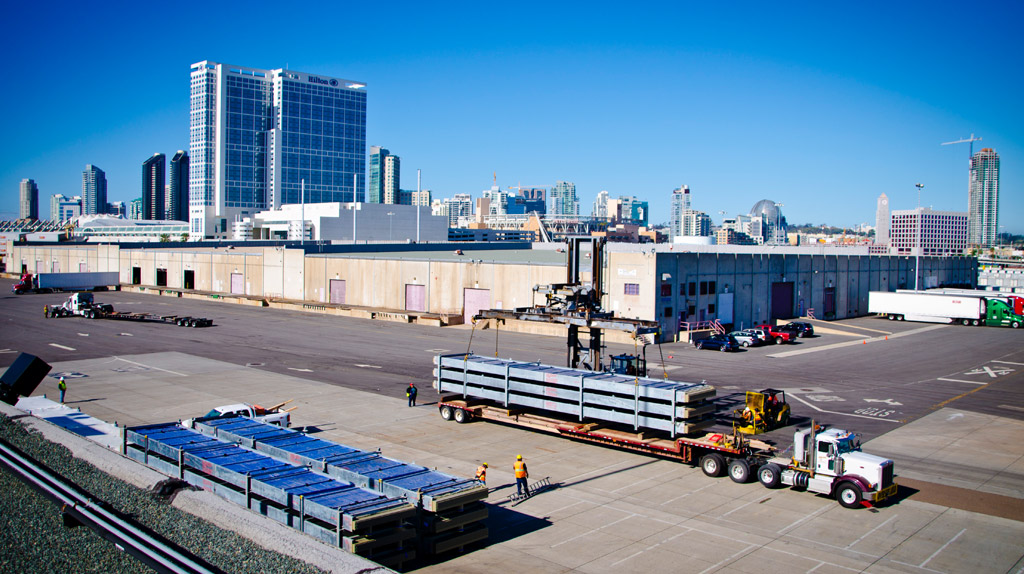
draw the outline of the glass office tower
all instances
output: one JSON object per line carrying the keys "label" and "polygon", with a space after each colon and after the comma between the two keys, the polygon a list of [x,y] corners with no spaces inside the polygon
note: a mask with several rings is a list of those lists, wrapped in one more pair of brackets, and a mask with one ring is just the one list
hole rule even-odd
{"label": "glass office tower", "polygon": [[366,92],[362,83],[281,69],[261,70],[205,61],[192,65],[191,81],[189,217],[191,238],[226,237],[235,218],[250,217],[260,210],[275,209],[284,204],[362,201],[364,188]]}

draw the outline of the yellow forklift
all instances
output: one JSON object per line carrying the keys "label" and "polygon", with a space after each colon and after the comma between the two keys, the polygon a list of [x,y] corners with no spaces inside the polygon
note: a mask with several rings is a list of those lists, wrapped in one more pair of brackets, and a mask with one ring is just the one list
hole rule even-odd
{"label": "yellow forklift", "polygon": [[790,417],[790,407],[786,401],[783,391],[769,388],[761,391],[746,391],[745,408],[735,410],[734,428],[736,432],[747,434],[758,434],[786,426]]}

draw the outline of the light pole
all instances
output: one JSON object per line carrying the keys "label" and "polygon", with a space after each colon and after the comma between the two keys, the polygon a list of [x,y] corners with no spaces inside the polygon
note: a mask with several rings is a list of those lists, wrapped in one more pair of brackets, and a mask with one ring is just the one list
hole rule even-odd
{"label": "light pole", "polygon": [[394,212],[386,212],[389,217],[389,241],[393,241],[392,240],[393,218]]}
{"label": "light pole", "polygon": [[916,182],[915,186],[918,192],[917,217],[916,251],[915,274],[915,279],[914,290],[918,291],[918,279],[920,272],[920,255],[923,248],[922,244],[923,234],[923,215],[921,211],[920,202],[921,191],[925,185]]}

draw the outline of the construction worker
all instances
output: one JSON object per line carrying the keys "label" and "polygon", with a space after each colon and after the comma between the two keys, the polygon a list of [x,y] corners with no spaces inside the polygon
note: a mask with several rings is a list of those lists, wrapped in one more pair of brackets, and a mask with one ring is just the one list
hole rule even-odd
{"label": "construction worker", "polygon": [[48,318],[50,314],[49,307],[49,305],[44,305],[44,318]]}
{"label": "construction worker", "polygon": [[483,462],[476,470],[476,479],[480,481],[486,485],[486,473],[488,466],[487,462]]}
{"label": "construction worker", "polygon": [[65,395],[67,388],[66,381],[65,383],[65,379],[62,375],[59,380],[58,387],[60,394],[60,403],[63,404],[65,400]]}
{"label": "construction worker", "polygon": [[417,387],[410,381],[406,394],[408,401],[408,407],[416,407],[416,399],[418,391]]}
{"label": "construction worker", "polygon": [[526,464],[523,460],[522,455],[517,455],[516,460],[513,466],[516,481],[517,493],[522,495],[525,490],[526,497],[530,495],[529,489],[527,481],[529,475]]}

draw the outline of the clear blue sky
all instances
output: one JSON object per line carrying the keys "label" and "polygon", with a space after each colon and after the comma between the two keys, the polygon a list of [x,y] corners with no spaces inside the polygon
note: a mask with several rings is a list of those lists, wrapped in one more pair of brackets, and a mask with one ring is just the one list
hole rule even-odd
{"label": "clear blue sky", "polygon": [[1024,233],[1024,141],[1022,1],[966,2],[769,3],[753,2],[713,3],[470,3],[266,2],[182,4],[128,2],[7,4],[0,41],[6,64],[0,97],[5,120],[0,152],[0,219],[18,216],[18,181],[29,176],[39,184],[41,216],[47,216],[51,194],[80,195],[82,169],[90,162],[107,171],[109,201],[128,201],[140,195],[142,161],[154,153],[188,149],[189,65],[205,59],[267,69],[284,67],[364,82],[368,85],[367,145],[381,145],[402,157],[402,188],[415,189],[416,168],[423,170],[423,185],[440,197],[489,189],[496,171],[499,185],[553,185],[557,179],[575,182],[584,215],[601,189],[650,201],[652,223],[667,222],[671,190],[689,184],[694,206],[721,222],[719,211],[744,214],[761,198],[781,202],[790,223],[874,224],[876,197],[885,192],[895,210],[916,206],[915,182],[925,184],[922,203],[942,210],[967,211],[968,145],[939,146],[974,133],[1001,155],[1001,223],[1007,232]]}

